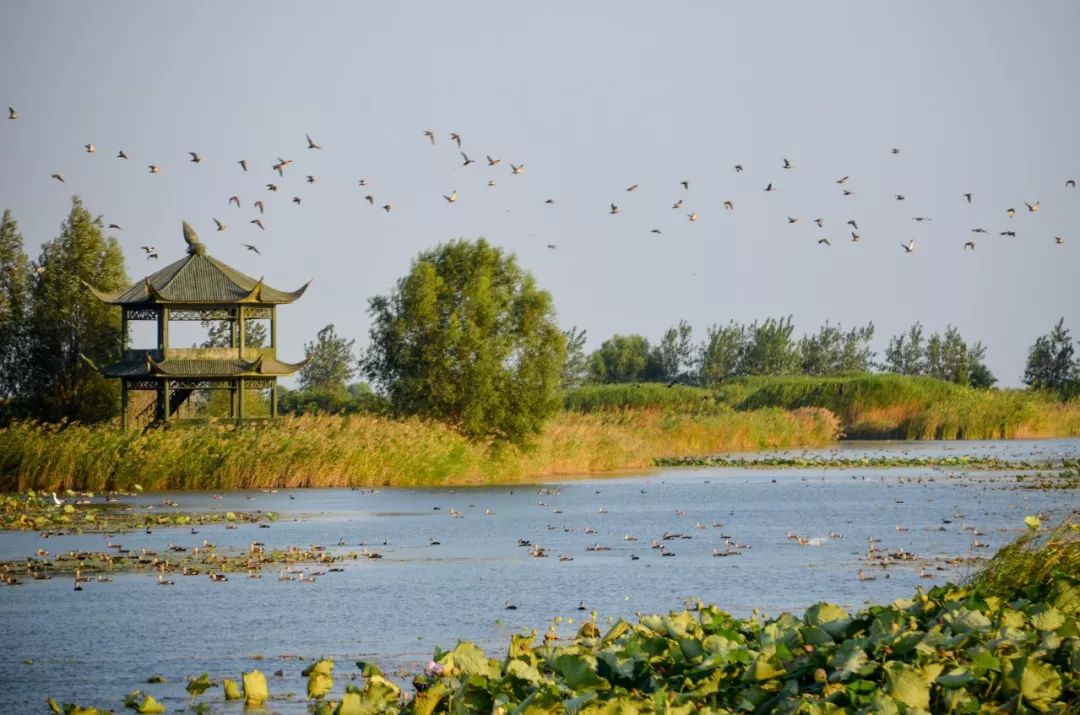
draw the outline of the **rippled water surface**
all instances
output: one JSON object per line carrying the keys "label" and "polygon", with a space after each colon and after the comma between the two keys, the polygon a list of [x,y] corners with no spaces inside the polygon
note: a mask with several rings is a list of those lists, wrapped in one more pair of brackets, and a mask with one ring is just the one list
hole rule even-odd
{"label": "rippled water surface", "polygon": [[[89,583],[76,593],[68,577],[0,589],[0,709],[2,713],[45,712],[44,698],[122,709],[122,694],[141,687],[177,711],[190,702],[183,688],[187,677],[207,670],[216,681],[254,668],[284,676],[270,678],[272,712],[305,712],[301,658],[328,656],[337,660],[335,693],[340,693],[357,660],[376,660],[385,670],[404,672],[421,668],[437,646],[450,647],[460,638],[476,641],[499,656],[513,631],[545,627],[556,616],[579,619],[582,604],[601,620],[679,608],[689,597],[700,597],[738,615],[801,609],[824,598],[849,607],[910,595],[915,587],[965,578],[972,566],[944,564],[949,556],[988,556],[1023,530],[1023,515],[1042,512],[1052,519],[1080,506],[1075,491],[1020,491],[1009,474],[931,469],[816,469],[668,469],[641,475],[496,488],[337,490],[263,492],[147,494],[131,501],[142,508],[171,498],[182,511],[265,510],[284,515],[269,528],[209,526],[112,535],[127,548],[164,551],[169,545],[198,546],[206,539],[222,550],[241,552],[254,540],[265,542],[268,549],[320,544],[342,553],[378,550],[384,559],[343,561],[343,573],[328,573],[310,584],[233,574],[227,583],[174,575],[176,586],[160,588],[152,574],[117,575],[111,583]],[[1080,457],[1080,440],[996,442],[848,443],[834,450],[798,452],[815,456],[995,456],[1003,459],[1036,460]],[[30,556],[36,551],[105,550],[103,535],[43,538],[36,533],[2,532],[0,560]],[[885,549],[914,551],[925,561],[869,570],[864,558],[871,536]],[[727,549],[726,540],[748,546],[736,557],[713,558],[712,549]],[[241,712],[240,706],[221,702],[219,689],[207,693],[217,712]],[[549,558],[532,558],[519,538],[549,549]],[[676,555],[665,558],[649,544],[655,539]],[[812,540],[808,547],[786,538],[788,530]],[[150,675],[165,676],[166,685],[145,685]],[[860,581],[860,568],[876,577]],[[921,563],[932,578],[919,578]],[[297,703],[281,696],[298,693]]]}

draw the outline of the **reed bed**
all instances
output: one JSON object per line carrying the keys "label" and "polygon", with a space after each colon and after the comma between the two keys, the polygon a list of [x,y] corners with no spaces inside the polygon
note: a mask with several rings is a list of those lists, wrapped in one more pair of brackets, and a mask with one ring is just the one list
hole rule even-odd
{"label": "reed bed", "polygon": [[723,410],[708,414],[688,414],[656,409],[623,409],[594,414],[562,412],[528,448],[472,442],[445,424],[417,419],[395,419],[363,415],[305,415],[236,428],[219,424],[182,428],[123,432],[107,426],[57,425],[23,422],[0,431],[0,491],[72,489],[87,491],[128,490],[138,485],[147,490],[222,490],[254,488],[477,485],[650,467],[656,457],[830,444],[837,437],[838,423],[828,411],[766,409],[741,412]]}

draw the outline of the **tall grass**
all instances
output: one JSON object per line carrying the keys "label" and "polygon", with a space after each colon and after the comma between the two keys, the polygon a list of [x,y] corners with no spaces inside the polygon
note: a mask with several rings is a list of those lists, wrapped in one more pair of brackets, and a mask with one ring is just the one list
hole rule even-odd
{"label": "tall grass", "polygon": [[928,377],[868,374],[837,377],[779,376],[738,378],[724,383],[713,392],[684,386],[644,385],[609,385],[580,388],[569,393],[565,401],[568,409],[591,411],[610,409],[621,404],[666,406],[707,411],[725,406],[742,411],[769,407],[789,409],[813,407],[827,409],[837,415],[848,438],[941,439],[978,439],[1080,436],[1080,402],[1061,402],[1051,395],[1028,390],[979,390]]}
{"label": "tall grass", "polygon": [[0,431],[0,491],[65,488],[97,491],[131,488],[209,490],[280,487],[419,486],[507,483],[544,477],[650,467],[655,457],[763,448],[824,445],[834,441],[839,425],[828,411],[767,409],[743,412],[727,410],[705,415],[678,414],[659,410],[625,409],[598,414],[563,413],[553,419],[529,449],[472,442],[444,424],[416,419],[392,419],[361,415],[307,415],[238,428],[214,424],[189,428],[123,432],[109,427],[55,426],[24,421]]}

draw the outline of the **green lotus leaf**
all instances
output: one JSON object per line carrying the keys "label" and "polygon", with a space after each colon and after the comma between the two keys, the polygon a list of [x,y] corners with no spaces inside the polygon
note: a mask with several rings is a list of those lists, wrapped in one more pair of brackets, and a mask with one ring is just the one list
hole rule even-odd
{"label": "green lotus leaf", "polygon": [[1064,613],[1070,615],[1080,615],[1080,584],[1074,584],[1069,582],[1064,579],[1058,579],[1054,584],[1048,600],[1050,604]]}
{"label": "green lotus leaf", "polygon": [[448,668],[450,674],[479,675],[493,679],[501,678],[501,668],[498,662],[487,658],[481,649],[474,643],[462,640],[453,650],[449,652],[441,662],[444,667]]}
{"label": "green lotus leaf", "polygon": [[579,711],[579,715],[645,715],[654,712],[653,704],[647,700],[639,699],[628,695],[624,695],[612,699],[601,701],[594,701],[589,703]]}
{"label": "green lotus leaf", "polygon": [[60,706],[54,698],[51,697],[47,699],[47,704],[54,715],[63,715],[63,711]]}
{"label": "green lotus leaf", "polygon": [[506,674],[521,679],[534,684],[537,684],[543,679],[536,667],[521,660],[512,660],[506,668]]}
{"label": "green lotus leaf", "polygon": [[448,684],[443,681],[438,681],[426,689],[417,693],[411,703],[411,707],[413,715],[429,715],[436,710],[440,701],[454,691]]}
{"label": "green lotus leaf", "polygon": [[515,659],[523,659],[531,663],[535,661],[535,656],[532,650],[532,645],[535,639],[535,634],[512,634],[506,657],[507,663]]}
{"label": "green lotus leaf", "polygon": [[302,675],[308,676],[307,693],[308,698],[321,698],[333,688],[332,672],[335,663],[329,659],[323,659],[314,663],[302,671]]}
{"label": "green lotus leaf", "polygon": [[383,671],[374,662],[366,661],[356,661],[356,665],[361,671],[362,676],[366,678],[372,675],[384,675]]}
{"label": "green lotus leaf", "polygon": [[224,692],[224,696],[227,701],[238,700],[243,697],[239,684],[235,680],[226,678],[222,682]]}
{"label": "green lotus leaf", "polygon": [[[512,711],[511,715],[563,715],[566,711],[566,707],[561,696],[557,690],[551,687],[543,687],[533,692],[516,708]],[[588,706],[587,704],[579,713],[584,713]]]}
{"label": "green lotus leaf", "polygon": [[366,707],[366,712],[371,713],[396,711],[399,707],[401,690],[396,684],[379,675],[372,675],[367,679],[361,692],[362,700]]}
{"label": "green lotus leaf", "polygon": [[1010,609],[1006,609],[1000,616],[1000,625],[1011,628],[1023,628],[1026,622],[1026,617],[1022,612]]}
{"label": "green lotus leaf", "polygon": [[350,692],[343,695],[342,700],[334,711],[334,715],[365,715],[369,711],[365,710],[361,696],[358,693]]}
{"label": "green lotus leaf", "polygon": [[1031,529],[1036,530],[1041,527],[1041,520],[1038,516],[1034,515],[1028,515],[1024,517],[1024,523]]}
{"label": "green lotus leaf", "polygon": [[185,688],[188,693],[193,697],[203,694],[212,685],[208,673],[204,672],[197,678],[189,678],[188,682]]}
{"label": "green lotus leaf", "polygon": [[1006,687],[1013,691],[1019,692],[1022,697],[1036,706],[1055,700],[1062,693],[1062,677],[1052,666],[1030,657],[1018,657],[1008,660],[1003,671],[1003,680]]}
{"label": "green lotus leaf", "polygon": [[245,701],[245,706],[258,706],[263,704],[269,699],[269,694],[267,680],[264,674],[258,670],[242,674],[242,678]]}
{"label": "green lotus leaf", "polygon": [[909,707],[929,710],[930,681],[922,671],[910,665],[897,661],[891,661],[884,665],[888,695]]}
{"label": "green lotus leaf", "polygon": [[64,514],[73,514],[75,511],[75,507],[70,504],[63,504],[62,510]]}
{"label": "green lotus leaf", "polygon": [[962,688],[978,680],[967,667],[957,667],[950,670],[949,672],[938,677],[935,682],[945,688],[952,689]]}
{"label": "green lotus leaf", "polygon": [[147,694],[135,710],[137,713],[144,714],[161,714],[166,712],[166,709],[164,705],[156,700],[152,695]]}
{"label": "green lotus leaf", "polygon": [[803,642],[810,644],[817,648],[829,646],[834,644],[833,638],[822,628],[818,626],[803,626],[800,630]]}
{"label": "green lotus leaf", "polygon": [[817,603],[806,611],[805,620],[807,625],[818,626],[825,630],[828,634],[834,638],[842,637],[847,628],[851,623],[851,618],[845,610],[839,606],[827,603]]}
{"label": "green lotus leaf", "polygon": [[574,691],[593,690],[605,690],[611,688],[610,683],[599,676],[596,671],[596,658],[590,655],[565,653],[556,657],[551,666],[560,674],[568,687]]}
{"label": "green lotus leaf", "polygon": [[981,612],[964,608],[959,608],[943,615],[942,620],[949,625],[953,632],[957,633],[968,634],[978,631],[985,631],[990,629],[991,625],[990,619]]}
{"label": "green lotus leaf", "polygon": [[763,681],[786,675],[786,670],[777,667],[771,663],[771,657],[767,654],[763,654],[758,655],[744,675],[744,679],[748,681]]}
{"label": "green lotus leaf", "polygon": [[[900,715],[900,710],[895,699],[877,690],[873,695],[868,705],[859,711],[860,715]],[[913,711],[909,710],[906,712],[910,713]],[[917,715],[913,712],[912,715]]]}
{"label": "green lotus leaf", "polygon": [[834,675],[829,679],[842,681],[859,672],[868,662],[868,658],[862,644],[861,639],[850,639],[843,642],[830,660],[830,666],[834,671]]}
{"label": "green lotus leaf", "polygon": [[1040,631],[1055,631],[1065,624],[1065,618],[1059,610],[1051,606],[1040,605],[1029,612],[1030,619],[1033,626]]}

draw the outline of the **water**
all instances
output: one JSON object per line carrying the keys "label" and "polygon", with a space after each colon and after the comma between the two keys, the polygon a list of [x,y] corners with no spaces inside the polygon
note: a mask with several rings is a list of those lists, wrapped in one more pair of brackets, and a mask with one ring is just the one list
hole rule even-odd
{"label": "water", "polygon": [[[372,548],[385,558],[343,562],[343,573],[328,573],[313,583],[280,582],[271,571],[258,581],[236,573],[225,583],[175,575],[176,586],[162,589],[151,574],[117,575],[112,583],[88,583],[77,593],[67,577],[0,590],[0,713],[44,712],[44,698],[122,709],[122,695],[138,687],[153,694],[174,712],[190,702],[182,686],[205,669],[216,681],[257,667],[270,677],[273,712],[306,712],[301,658],[332,657],[337,661],[335,694],[355,672],[355,660],[376,660],[388,673],[417,671],[439,646],[452,647],[458,638],[476,641],[499,658],[512,632],[544,627],[555,617],[581,619],[580,604],[597,611],[601,628],[610,619],[679,608],[691,596],[715,603],[739,616],[757,607],[773,615],[827,599],[850,608],[910,595],[916,587],[964,579],[973,567],[943,565],[941,557],[988,556],[1022,531],[1025,514],[1044,513],[1052,521],[1080,506],[1075,491],[1019,491],[1005,474],[930,469],[754,470],[699,468],[660,470],[643,475],[499,488],[447,489],[323,490],[229,493],[219,500],[206,493],[152,494],[130,500],[143,507],[171,498],[182,511],[266,510],[287,515],[266,530],[246,523],[231,531],[219,526],[128,533],[111,537],[131,550],[200,545],[205,537],[220,549],[245,550],[254,539],[276,548],[322,544],[343,552]],[[1080,440],[1048,441],[860,444],[798,454],[856,456],[989,454],[1005,459],[1077,458]],[[0,560],[32,555],[36,550],[105,549],[103,535],[42,538],[34,532],[0,532]],[[931,579],[919,578],[919,563],[869,570],[877,579],[859,580],[869,537],[881,538],[881,548],[913,551],[925,558]],[[712,558],[712,547],[725,548],[724,536],[751,547],[735,557]],[[676,556],[664,557],[649,545],[668,531],[690,536],[661,542]],[[220,687],[208,694],[218,712],[241,712],[240,705],[222,703]],[[532,558],[518,538],[549,548],[549,558]],[[821,544],[803,547],[785,537],[789,530]],[[145,685],[150,675],[165,676],[165,685]],[[279,698],[288,692],[299,694],[299,703]],[[986,534],[976,537],[963,526],[974,526]],[[608,551],[585,550],[595,544],[611,547]],[[975,537],[991,547],[972,547]],[[577,627],[563,623],[563,635]]]}

